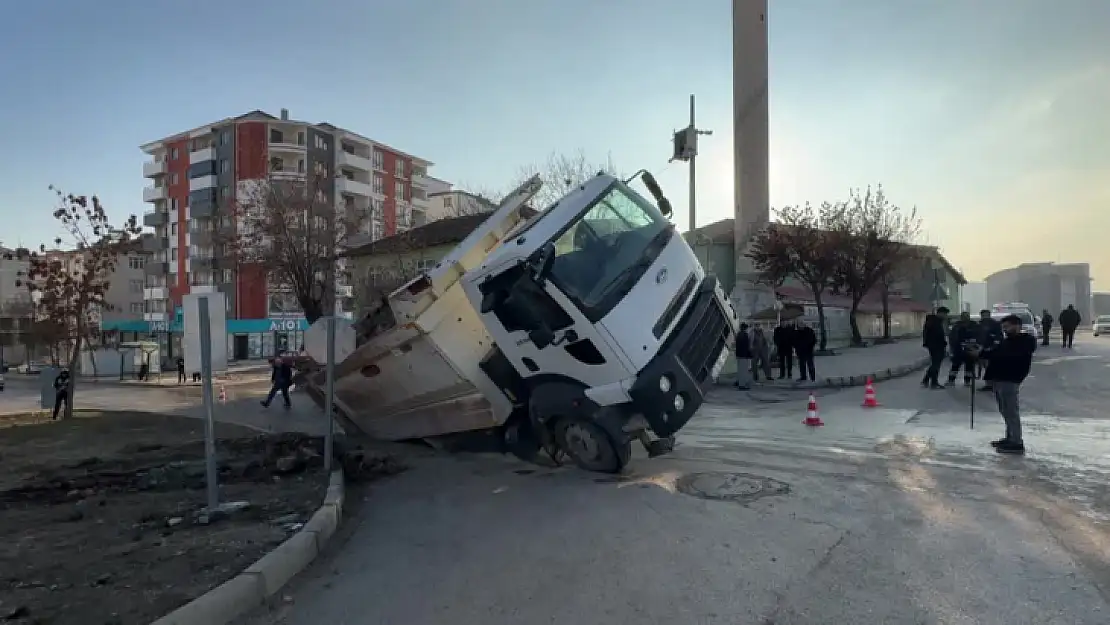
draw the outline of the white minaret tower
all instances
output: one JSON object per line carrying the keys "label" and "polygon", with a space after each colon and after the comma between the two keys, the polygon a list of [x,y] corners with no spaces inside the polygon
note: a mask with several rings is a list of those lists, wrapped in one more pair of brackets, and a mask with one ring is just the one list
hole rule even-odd
{"label": "white minaret tower", "polygon": [[770,215],[769,192],[769,165],[768,44],[767,17],[768,0],[732,0],[733,26],[734,192],[736,281],[731,298],[739,316],[744,318],[775,304],[773,289],[755,283],[756,272],[744,254],[754,234],[768,224]]}

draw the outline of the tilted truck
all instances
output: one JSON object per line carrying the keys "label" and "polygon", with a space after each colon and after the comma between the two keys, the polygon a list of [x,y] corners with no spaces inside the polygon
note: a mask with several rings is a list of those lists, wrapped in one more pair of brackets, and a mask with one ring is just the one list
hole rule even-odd
{"label": "tilted truck", "polygon": [[534,461],[543,450],[555,457],[563,452],[585,470],[618,473],[629,461],[632,440],[640,440],[652,456],[671,451],[675,434],[695,413],[727,358],[739,321],[715,278],[706,275],[690,247],[668,220],[671,209],[651,174],[643,173],[643,182],[655,198],[652,203],[615,177],[601,173],[537,214],[526,206],[541,186],[536,176],[506,197],[492,215],[431,269],[385,297],[377,316],[387,320],[335,368],[335,407],[369,436],[390,440],[423,439],[470,431],[494,429],[514,455]]}

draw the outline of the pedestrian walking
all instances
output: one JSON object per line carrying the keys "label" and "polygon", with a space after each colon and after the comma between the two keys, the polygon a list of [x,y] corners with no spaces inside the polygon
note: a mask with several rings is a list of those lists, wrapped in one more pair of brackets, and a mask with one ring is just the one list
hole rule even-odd
{"label": "pedestrian walking", "polygon": [[1074,305],[1069,304],[1065,310],[1061,312],[1058,318],[1062,334],[1062,347],[1071,349],[1075,332],[1082,320],[1080,314],[1074,307]]}
{"label": "pedestrian walking", "polygon": [[936,312],[927,315],[923,326],[922,336],[923,347],[928,351],[930,362],[922,382],[922,386],[931,389],[941,389],[946,388],[938,380],[939,372],[943,362],[947,345],[945,322],[949,310],[945,307],[939,307]]}
{"label": "pedestrian walking", "polygon": [[177,380],[178,384],[182,384],[186,382],[186,372],[185,361],[183,357],[179,356],[176,361],[177,373]]}
{"label": "pedestrian walking", "polygon": [[799,381],[816,381],[814,356],[818,339],[815,330],[804,322],[799,322],[794,336],[796,353],[798,358],[798,366],[800,374]]}
{"label": "pedestrian walking", "polygon": [[948,378],[948,385],[954,384],[962,367],[963,370],[963,381],[965,386],[971,386],[974,375],[974,365],[968,357],[966,348],[976,340],[976,330],[975,325],[971,318],[970,312],[961,312],[960,318],[953,324],[949,334],[949,346],[950,368]]}
{"label": "pedestrian walking", "polygon": [[753,381],[758,381],[759,377],[758,373],[761,368],[767,380],[773,380],[770,359],[770,345],[767,339],[766,335],[761,327],[757,326],[752,330],[751,344],[752,354],[752,367]]}
{"label": "pedestrian walking", "polygon": [[261,403],[264,407],[268,407],[279,391],[281,392],[285,407],[290,408],[291,404],[289,389],[292,384],[293,377],[292,366],[286,359],[275,357],[272,361],[272,371],[271,376],[272,386],[266,398]]}
{"label": "pedestrian walking", "polygon": [[69,369],[63,367],[53,382],[53,387],[55,391],[55,401],[52,419],[57,420],[59,416],[59,412],[63,404],[68,408],[70,404],[69,402],[71,381]]}
{"label": "pedestrian walking", "polygon": [[1053,325],[1054,319],[1047,309],[1043,309],[1041,317],[1042,341],[1042,346],[1050,346],[1050,341],[1049,336]]}
{"label": "pedestrian walking", "polygon": [[[1019,406],[1019,388],[1030,372],[1032,358],[1037,346],[1035,337],[1022,332],[1022,319],[1015,315],[1010,315],[1000,320],[1004,338],[987,352],[988,362],[985,379],[991,382],[999,410],[1004,419],[1006,430],[1005,437],[991,443],[999,453],[1024,454],[1024,445]],[[973,348],[972,353],[978,356],[978,348]]]}
{"label": "pedestrian walking", "polygon": [[792,322],[783,320],[774,330],[772,337],[778,356],[779,362],[779,379],[788,379],[792,378],[795,329]]}
{"label": "pedestrian walking", "polygon": [[[989,365],[990,351],[1005,337],[999,321],[995,320],[988,309],[982,309],[980,313],[980,319],[978,325],[978,335],[977,342],[980,352],[977,358],[977,372],[976,377],[982,376]],[[983,392],[993,392],[993,387],[989,379],[984,378],[984,384],[979,390]]]}
{"label": "pedestrian walking", "polygon": [[736,336],[734,352],[737,364],[737,380],[736,387],[742,390],[746,390],[750,388],[752,381],[752,361],[751,338],[749,334],[747,323],[741,323]]}

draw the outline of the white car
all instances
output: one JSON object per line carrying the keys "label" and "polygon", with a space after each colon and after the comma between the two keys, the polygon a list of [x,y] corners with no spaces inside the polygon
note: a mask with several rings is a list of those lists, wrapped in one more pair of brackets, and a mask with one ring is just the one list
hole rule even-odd
{"label": "white car", "polygon": [[1093,327],[1093,335],[1097,337],[1101,334],[1110,334],[1110,315],[1099,315],[1095,320]]}

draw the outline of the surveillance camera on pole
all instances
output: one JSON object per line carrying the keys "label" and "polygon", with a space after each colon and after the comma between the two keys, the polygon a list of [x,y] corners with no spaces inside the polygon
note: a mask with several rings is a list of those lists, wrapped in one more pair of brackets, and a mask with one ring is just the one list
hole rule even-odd
{"label": "surveillance camera on pole", "polygon": [[695,229],[696,195],[695,189],[696,179],[697,135],[712,135],[712,130],[698,130],[695,123],[695,97],[690,95],[690,117],[689,126],[673,133],[673,151],[670,162],[677,160],[687,162],[689,166],[689,189],[690,193],[689,208],[689,228],[691,233]]}

